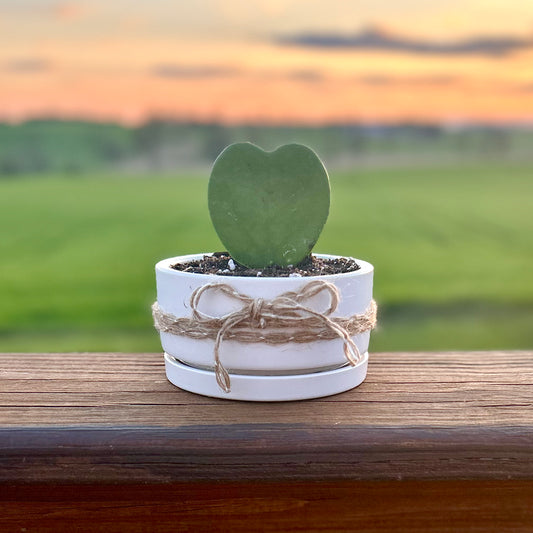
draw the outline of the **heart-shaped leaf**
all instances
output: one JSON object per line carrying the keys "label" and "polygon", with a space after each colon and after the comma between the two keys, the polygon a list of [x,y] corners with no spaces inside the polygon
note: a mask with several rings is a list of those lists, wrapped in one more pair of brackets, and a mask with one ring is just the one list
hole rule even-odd
{"label": "heart-shaped leaf", "polygon": [[306,146],[295,144],[284,145],[272,152],[267,152],[250,143],[237,143],[227,147],[215,161],[211,174],[208,191],[208,201],[211,218],[217,234],[228,251],[235,260],[248,267],[260,268],[275,264],[281,266],[296,265],[308,255],[318,239],[329,213],[330,194],[329,181],[326,169],[316,154]]}

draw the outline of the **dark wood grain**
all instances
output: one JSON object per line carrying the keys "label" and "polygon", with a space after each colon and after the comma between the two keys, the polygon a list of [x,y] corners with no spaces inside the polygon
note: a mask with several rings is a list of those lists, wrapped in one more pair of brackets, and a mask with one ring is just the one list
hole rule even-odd
{"label": "dark wood grain", "polygon": [[288,531],[345,533],[350,532],[469,533],[531,533],[533,524],[533,481],[407,481],[399,482],[345,481],[336,482],[237,483],[148,485],[76,485],[56,486],[40,485],[3,487],[0,521],[0,531],[54,533],[80,531],[94,531],[107,533],[184,531],[197,532],[283,532]]}
{"label": "dark wood grain", "polygon": [[464,426],[457,428],[410,427],[406,428],[365,426],[324,428],[309,425],[234,424],[209,426],[182,426],[178,428],[129,427],[107,428],[40,428],[0,430],[0,482],[75,482],[80,479],[87,483],[144,482],[266,480],[314,480],[337,479],[367,480],[436,479],[533,479],[533,431],[514,427],[492,427]]}
{"label": "dark wood grain", "polygon": [[99,483],[267,480],[343,480],[533,479],[533,352],[491,352],[487,353],[405,353],[373,354],[366,383],[350,392],[314,401],[262,404],[211,399],[181,391],[166,381],[161,354],[0,354],[0,483],[72,482]]}

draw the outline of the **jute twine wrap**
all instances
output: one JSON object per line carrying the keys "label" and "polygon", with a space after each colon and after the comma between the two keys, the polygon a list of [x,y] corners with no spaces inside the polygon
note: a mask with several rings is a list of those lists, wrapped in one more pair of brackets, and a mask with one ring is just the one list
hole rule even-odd
{"label": "jute twine wrap", "polygon": [[[251,297],[240,293],[228,284],[220,283],[207,284],[198,288],[191,294],[190,305],[192,312],[192,318],[178,318],[161,310],[156,301],[152,307],[155,328],[159,331],[196,339],[215,339],[214,352],[214,367],[218,385],[226,392],[230,392],[230,377],[220,360],[220,345],[224,338],[246,343],[263,343],[274,345],[292,342],[301,343],[339,338],[343,340],[344,355],[351,366],[355,366],[362,358],[352,336],[373,329],[376,324],[377,304],[373,299],[364,313],[343,318],[330,317],[337,307],[341,297],[336,286],[329,282],[321,280],[313,280],[297,291],[284,293],[271,300]],[[236,311],[220,317],[215,317],[202,313],[198,308],[201,299],[207,292],[220,292],[242,303],[242,307]],[[323,292],[327,293],[331,299],[328,308],[321,312],[305,305],[305,301]]]}

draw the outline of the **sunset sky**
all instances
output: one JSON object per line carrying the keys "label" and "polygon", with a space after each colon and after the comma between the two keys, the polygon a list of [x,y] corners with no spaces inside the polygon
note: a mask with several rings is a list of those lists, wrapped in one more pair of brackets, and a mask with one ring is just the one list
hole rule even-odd
{"label": "sunset sky", "polygon": [[83,0],[64,2],[45,0],[0,0],[0,120],[17,121],[32,117],[48,116],[140,123],[153,115],[205,121],[295,123],[427,121],[455,124],[473,121],[533,123],[533,0],[134,0]]}

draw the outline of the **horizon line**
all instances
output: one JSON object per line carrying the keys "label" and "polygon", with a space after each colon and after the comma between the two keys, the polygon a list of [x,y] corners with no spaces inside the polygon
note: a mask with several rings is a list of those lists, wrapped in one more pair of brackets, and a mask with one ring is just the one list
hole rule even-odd
{"label": "horizon line", "polygon": [[221,126],[229,128],[248,127],[277,128],[303,128],[307,129],[337,127],[359,127],[363,128],[396,127],[435,127],[447,130],[477,128],[497,128],[526,129],[533,128],[533,119],[513,120],[473,120],[469,119],[429,120],[410,118],[392,120],[352,120],[340,121],[336,120],[308,121],[288,120],[284,121],[276,120],[226,120],[214,118],[166,116],[157,114],[149,115],[146,119],[133,123],[117,119],[98,117],[54,115],[38,114],[21,118],[14,119],[4,116],[0,112],[0,125],[17,126],[35,122],[81,123],[90,124],[115,125],[128,129],[137,129],[147,124],[157,122],[178,125],[190,125]]}

